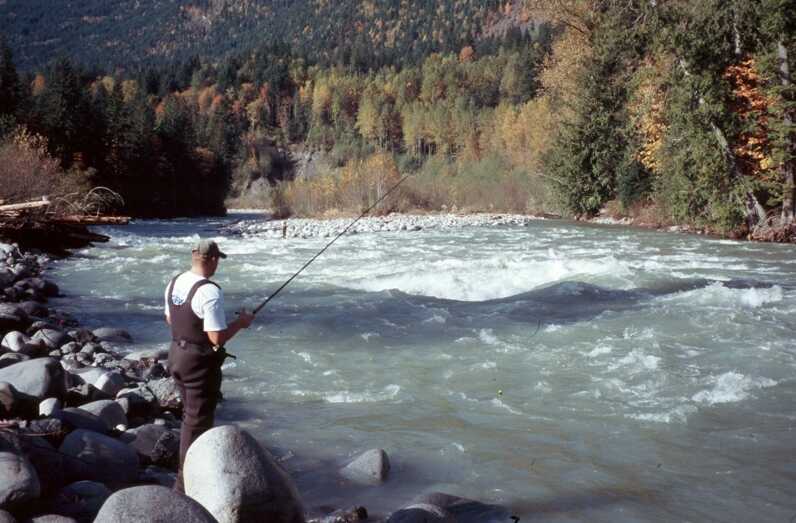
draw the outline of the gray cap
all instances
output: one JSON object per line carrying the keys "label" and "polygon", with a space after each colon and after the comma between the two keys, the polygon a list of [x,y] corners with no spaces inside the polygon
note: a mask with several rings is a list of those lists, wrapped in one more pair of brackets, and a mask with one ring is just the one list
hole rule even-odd
{"label": "gray cap", "polygon": [[193,246],[192,252],[204,257],[214,257],[225,258],[228,256],[220,250],[216,242],[212,240],[208,240],[204,239],[206,240],[201,240]]}

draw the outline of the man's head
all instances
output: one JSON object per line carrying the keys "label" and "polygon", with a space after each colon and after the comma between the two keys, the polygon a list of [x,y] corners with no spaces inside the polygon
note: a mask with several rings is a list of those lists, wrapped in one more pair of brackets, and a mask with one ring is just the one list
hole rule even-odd
{"label": "man's head", "polygon": [[221,251],[215,241],[211,240],[201,240],[192,248],[192,268],[206,277],[212,276],[216,271],[218,264],[220,258],[227,258],[226,254]]}

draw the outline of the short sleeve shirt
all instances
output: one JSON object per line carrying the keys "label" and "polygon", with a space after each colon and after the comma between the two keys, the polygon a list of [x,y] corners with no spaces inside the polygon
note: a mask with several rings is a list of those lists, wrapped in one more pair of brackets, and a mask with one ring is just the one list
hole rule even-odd
{"label": "short sleeve shirt", "polygon": [[[216,285],[205,284],[198,289],[191,302],[191,307],[196,316],[203,320],[203,331],[208,332],[214,332],[221,331],[227,328],[227,324],[224,311],[223,293]],[[191,289],[195,283],[206,278],[191,271],[187,271],[176,278],[172,294],[172,299],[175,305],[183,305]],[[164,295],[166,317],[169,317],[168,288],[168,283]]]}

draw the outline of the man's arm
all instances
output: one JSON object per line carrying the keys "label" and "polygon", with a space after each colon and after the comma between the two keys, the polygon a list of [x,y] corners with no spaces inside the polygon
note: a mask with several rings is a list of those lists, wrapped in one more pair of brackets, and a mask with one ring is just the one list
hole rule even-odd
{"label": "man's arm", "polygon": [[245,329],[249,327],[254,319],[254,315],[246,311],[240,311],[238,318],[229,324],[226,329],[219,331],[207,331],[206,333],[211,343],[215,346],[223,346],[238,333],[241,329]]}

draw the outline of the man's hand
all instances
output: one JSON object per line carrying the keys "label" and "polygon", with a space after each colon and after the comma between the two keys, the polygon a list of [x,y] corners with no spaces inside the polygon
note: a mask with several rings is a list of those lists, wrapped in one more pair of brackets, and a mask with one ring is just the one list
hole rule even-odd
{"label": "man's hand", "polygon": [[248,311],[244,308],[238,312],[238,319],[241,325],[241,328],[245,329],[249,327],[253,321],[255,317],[252,313]]}

